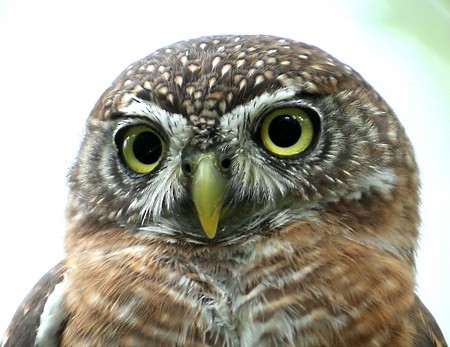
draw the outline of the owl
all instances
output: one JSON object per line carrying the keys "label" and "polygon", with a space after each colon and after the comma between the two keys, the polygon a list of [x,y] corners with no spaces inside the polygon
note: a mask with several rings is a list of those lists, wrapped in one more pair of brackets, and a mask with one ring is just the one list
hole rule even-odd
{"label": "owl", "polygon": [[418,239],[419,176],[412,147],[399,120],[384,100],[357,72],[316,47],[291,40],[268,36],[215,36],[180,42],[159,50],[128,67],[102,95],[88,119],[80,151],[70,171],[65,244],[66,257],[37,284],[19,308],[5,336],[3,346],[109,346],[221,346],[225,347],[276,346],[447,346],[436,322],[415,293],[415,255]]}

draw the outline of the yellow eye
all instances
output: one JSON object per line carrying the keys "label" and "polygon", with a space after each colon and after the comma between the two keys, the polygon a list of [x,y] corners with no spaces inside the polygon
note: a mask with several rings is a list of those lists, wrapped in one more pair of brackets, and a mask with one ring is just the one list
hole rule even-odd
{"label": "yellow eye", "polygon": [[128,129],[121,138],[118,144],[124,163],[134,172],[142,174],[149,173],[157,167],[161,160],[166,148],[165,143],[159,135],[152,129],[146,126],[135,126]]}
{"label": "yellow eye", "polygon": [[307,112],[299,108],[286,108],[278,109],[268,114],[263,120],[260,132],[261,141],[267,150],[277,155],[284,156],[292,156],[297,155],[305,151],[310,145],[314,138],[314,125],[310,117]]}

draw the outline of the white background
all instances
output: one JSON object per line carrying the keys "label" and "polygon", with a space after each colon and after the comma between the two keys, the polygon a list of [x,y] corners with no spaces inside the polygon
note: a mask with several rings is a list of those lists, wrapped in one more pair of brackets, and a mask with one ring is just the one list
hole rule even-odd
{"label": "white background", "polygon": [[423,220],[421,246],[418,256],[418,292],[439,323],[446,336],[450,340],[450,212],[449,208],[450,88],[450,2],[446,0],[381,0],[251,1],[178,1],[174,0],[144,1],[115,1],[1,0],[0,5],[0,280],[0,334],[6,327],[19,303],[36,281],[63,256],[64,210],[66,195],[65,177],[79,145],[85,120],[101,93],[127,65],[161,47],[183,39],[214,34],[271,34],[295,39],[319,46],[356,69],[380,92],[396,111],[406,128],[415,147],[422,174]]}

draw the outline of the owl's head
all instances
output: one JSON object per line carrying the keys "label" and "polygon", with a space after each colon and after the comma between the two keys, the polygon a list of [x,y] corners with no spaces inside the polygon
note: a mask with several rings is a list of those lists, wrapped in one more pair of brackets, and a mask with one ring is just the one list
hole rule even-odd
{"label": "owl's head", "polygon": [[[160,50],[129,66],[102,96],[88,119],[85,137],[70,176],[69,219],[98,224],[118,226],[132,233],[141,233],[173,242],[229,244],[254,237],[268,237],[271,232],[298,220],[340,223],[347,232],[377,221],[393,228],[391,232],[416,233],[418,177],[412,149],[401,125],[389,106],[356,72],[316,47],[284,39],[265,36],[220,36],[202,38],[178,43]],[[395,230],[399,217],[410,221],[410,230]],[[388,210],[394,217],[385,216]]]}

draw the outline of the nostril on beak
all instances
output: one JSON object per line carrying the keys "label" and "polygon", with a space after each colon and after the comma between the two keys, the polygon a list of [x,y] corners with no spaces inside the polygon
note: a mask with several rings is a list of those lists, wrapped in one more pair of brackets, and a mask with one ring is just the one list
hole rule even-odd
{"label": "nostril on beak", "polygon": [[225,172],[229,171],[229,170],[231,166],[231,159],[229,158],[224,158],[220,163],[222,171]]}
{"label": "nostril on beak", "polygon": [[184,174],[189,175],[192,173],[192,167],[190,163],[191,162],[185,161],[182,164],[182,170]]}
{"label": "nostril on beak", "polygon": [[232,164],[232,159],[228,156],[223,155],[219,155],[212,153],[199,153],[195,154],[189,155],[182,159],[181,163],[180,168],[183,174],[184,175],[189,177],[194,175],[197,170],[199,163],[205,158],[209,158],[215,167],[223,174],[229,174]]}

